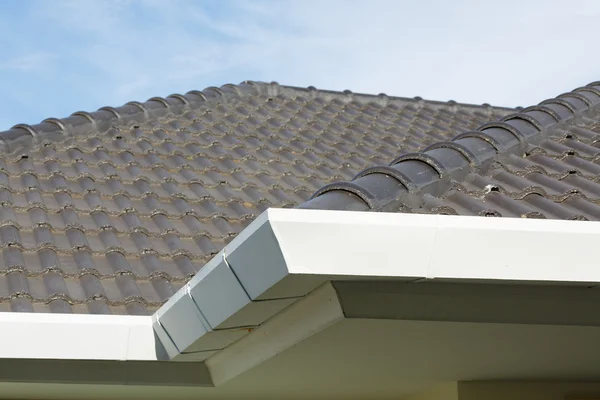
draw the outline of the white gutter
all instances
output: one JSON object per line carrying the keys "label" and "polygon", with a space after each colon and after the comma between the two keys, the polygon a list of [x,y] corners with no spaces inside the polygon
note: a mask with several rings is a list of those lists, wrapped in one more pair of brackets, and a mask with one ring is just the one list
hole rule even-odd
{"label": "white gutter", "polygon": [[2,312],[0,316],[0,364],[0,382],[22,382],[64,384],[81,384],[137,385],[210,387],[214,384],[207,368],[203,363],[185,363],[161,362],[170,359],[154,333],[151,316],[103,315],[37,313],[18,313]]}
{"label": "white gutter", "polygon": [[156,344],[151,317],[72,314],[20,313],[0,312],[0,331],[2,335],[0,342],[0,357],[4,359],[52,359],[75,360],[157,361]]}
{"label": "white gutter", "polygon": [[171,359],[201,361],[213,356],[325,282],[332,280],[400,280],[409,281],[427,279],[471,281],[502,281],[582,283],[594,287],[600,280],[596,248],[600,240],[600,222],[496,218],[288,209],[269,209],[260,216],[209,263],[153,316],[154,328]]}

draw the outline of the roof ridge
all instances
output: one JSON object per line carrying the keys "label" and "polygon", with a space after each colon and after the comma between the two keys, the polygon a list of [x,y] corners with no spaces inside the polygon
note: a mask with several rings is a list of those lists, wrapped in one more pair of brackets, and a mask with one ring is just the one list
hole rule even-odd
{"label": "roof ridge", "polygon": [[151,117],[159,117],[173,113],[178,114],[190,110],[195,110],[212,103],[254,94],[259,95],[269,90],[264,84],[251,81],[245,81],[237,85],[233,84],[226,84],[219,87],[208,87],[201,91],[197,90],[191,90],[184,95],[178,94],[171,94],[165,98],[159,97],[153,97],[144,102],[131,101],[119,107],[102,107],[94,112],[77,111],[65,118],[48,118],[36,125],[18,124],[5,131],[0,131],[0,154],[10,154],[71,136],[89,132],[91,130],[106,132],[116,123],[140,123]]}
{"label": "roof ridge", "polygon": [[504,117],[498,121],[491,121],[480,126],[475,130],[461,133],[449,141],[435,143],[420,152],[404,154],[391,161],[389,165],[370,167],[360,172],[350,181],[332,183],[321,188],[306,202],[297,207],[302,208],[367,211],[399,211],[408,207],[416,208],[420,207],[423,194],[442,195],[450,189],[453,180],[462,181],[472,170],[488,164],[499,157],[511,154],[524,155],[528,145],[539,141],[545,137],[549,130],[577,117],[590,117],[600,103],[600,80],[529,107]]}
{"label": "roof ridge", "polygon": [[355,93],[348,90],[340,92],[328,90],[319,90],[312,86],[305,88],[281,85],[276,82],[247,81],[236,84],[226,84],[219,87],[208,87],[201,91],[193,90],[184,94],[171,94],[165,98],[153,97],[144,102],[131,101],[119,107],[104,106],[93,112],[78,111],[65,118],[48,118],[36,125],[18,124],[5,131],[0,131],[0,154],[13,154],[20,151],[29,150],[53,141],[57,141],[70,136],[85,134],[91,131],[106,132],[116,123],[142,123],[150,117],[162,117],[170,113],[179,114],[189,110],[196,110],[211,104],[252,95],[259,95],[275,96],[288,92],[295,94],[299,92],[312,94],[316,96],[333,96],[348,101],[371,102],[376,101],[383,105],[398,101],[416,103],[421,106],[425,104],[436,106],[444,106],[453,105],[470,108],[477,108],[485,110],[491,114],[492,109],[515,110],[511,108],[495,107],[488,104],[478,105],[459,103],[451,100],[447,102],[425,100],[419,97],[409,98],[388,96],[382,93],[378,95]]}
{"label": "roof ridge", "polygon": [[[363,93],[356,93],[349,90],[338,91],[318,89],[314,86],[304,87],[289,86],[285,85],[280,85],[276,82],[271,82],[270,85],[278,85],[281,90],[287,90],[297,92],[313,93],[316,95],[333,96],[346,99],[346,101],[350,101],[354,100],[366,103],[375,101],[384,106],[391,102],[397,101],[418,103],[439,106],[459,106],[467,108],[472,108],[488,110],[491,109],[510,110],[514,111],[522,109],[522,107],[515,107],[493,106],[487,103],[477,104],[458,102],[454,100],[442,101],[427,99],[417,96],[413,98],[387,95],[386,93],[373,94]],[[258,82],[256,83],[268,84],[264,82]]]}

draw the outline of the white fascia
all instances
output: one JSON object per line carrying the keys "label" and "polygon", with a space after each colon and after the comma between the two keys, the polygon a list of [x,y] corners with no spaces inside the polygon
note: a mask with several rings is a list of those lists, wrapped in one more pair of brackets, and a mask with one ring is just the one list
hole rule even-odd
{"label": "white fascia", "polygon": [[154,328],[171,360],[202,361],[218,353],[327,281],[336,280],[421,280],[480,281],[584,283],[594,287],[600,280],[596,247],[600,241],[600,222],[498,218],[292,209],[268,209],[216,256],[183,288],[153,315]]}
{"label": "white fascia", "polygon": [[156,341],[150,316],[130,316],[30,313],[15,313],[5,312],[0,314],[0,329],[2,336],[0,343],[0,358],[5,359],[89,360],[138,361],[152,361],[157,359]]}

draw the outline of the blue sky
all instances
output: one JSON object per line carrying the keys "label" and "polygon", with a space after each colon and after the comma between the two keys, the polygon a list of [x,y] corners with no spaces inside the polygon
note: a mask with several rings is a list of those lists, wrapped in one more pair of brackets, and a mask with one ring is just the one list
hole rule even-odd
{"label": "blue sky", "polygon": [[283,1],[116,0],[20,0],[0,2],[0,131],[20,122],[34,124],[48,117],[63,117],[80,110],[91,111],[106,105],[117,106],[131,100],[139,100],[250,79],[278,82],[282,84],[393,95],[500,105],[529,105],[600,78],[600,60],[596,46],[600,31],[600,1],[491,1],[311,0]]}

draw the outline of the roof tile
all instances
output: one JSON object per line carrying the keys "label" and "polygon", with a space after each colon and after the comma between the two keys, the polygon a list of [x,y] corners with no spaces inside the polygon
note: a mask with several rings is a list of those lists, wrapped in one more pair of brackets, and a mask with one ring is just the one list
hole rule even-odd
{"label": "roof tile", "polygon": [[[368,168],[376,173],[359,174],[350,182],[337,182],[317,191],[311,200],[300,206],[304,208],[358,209],[390,211],[389,204],[408,204],[408,200],[403,200],[409,193],[442,197],[452,193],[453,182],[463,182],[469,173],[491,174],[499,169],[525,177],[545,190],[565,192],[561,198],[555,197],[554,201],[562,201],[570,195],[586,196],[577,189],[568,189],[568,185],[560,181],[570,174],[577,173],[563,158],[581,156],[573,148],[578,148],[582,152],[589,151],[584,143],[578,143],[561,155],[554,154],[554,160],[544,156],[544,146],[556,149],[562,139],[556,139],[555,128],[568,128],[585,129],[598,123],[595,108],[600,101],[596,88],[589,86],[590,90],[577,90],[543,102],[537,107],[530,107],[513,114],[504,116],[501,120],[484,123],[474,131],[460,134],[451,140],[460,146],[442,146],[441,142],[415,153],[404,153],[393,159],[390,165],[394,170],[399,171],[405,179],[396,179],[396,184],[381,185],[381,176],[393,177],[395,173],[388,170]],[[483,196],[490,203],[501,201],[509,213],[519,207],[503,201],[503,194],[494,191]],[[550,217],[565,218],[567,212],[538,200],[539,207],[544,207]],[[441,207],[446,211],[452,207],[446,204],[423,209],[423,203],[412,207],[414,212],[434,212]],[[477,214],[503,215],[496,209],[489,214],[484,207],[461,207],[463,213],[480,208]],[[345,197],[345,202],[332,195],[336,191],[352,192],[356,197]],[[481,165],[495,160],[502,168],[490,169]],[[514,155],[525,156],[526,160],[520,160]],[[543,192],[542,197],[549,196],[548,192]],[[504,208],[499,204],[495,208]]]}
{"label": "roof tile", "polygon": [[[515,115],[513,119],[451,142],[456,135],[515,112],[510,109],[410,99],[288,87],[272,83],[246,82],[132,103],[117,108],[105,107],[95,112],[78,112],[64,119],[49,119],[37,125],[18,125],[0,134],[0,245],[3,256],[0,265],[0,311],[136,314],[148,314],[154,311],[267,207],[294,207],[309,200],[312,194],[321,189],[309,204],[326,207],[342,203],[346,209],[363,209],[400,196],[400,191],[419,191],[445,178],[450,191],[431,192],[446,198],[425,195],[418,208],[395,202],[387,211],[421,211],[450,210],[460,213],[480,213],[495,207],[508,214],[515,206],[507,203],[519,201],[519,212],[541,209],[513,196],[533,184],[543,188],[545,196],[563,194],[549,182],[536,183],[526,172],[527,164],[505,164],[525,180],[521,190],[507,185],[503,192],[479,199],[471,194],[483,190],[472,169],[460,174],[456,172],[490,159],[497,146],[503,152],[517,142],[510,126],[529,136],[597,99],[596,90],[582,90]],[[567,130],[588,142],[550,144],[542,142],[533,162],[552,174],[577,169],[580,174],[568,178],[578,178],[595,173],[594,134],[587,125],[582,132]],[[563,186],[577,187],[582,196],[598,196],[596,187],[564,179]],[[590,159],[563,158],[568,148]],[[597,215],[597,209],[581,206],[580,215]],[[396,158],[397,164],[370,169]],[[451,186],[452,179],[466,180],[462,186]],[[567,197],[562,201],[574,205],[578,199]],[[355,178],[355,183],[330,184]],[[512,174],[500,168],[493,171]]]}

